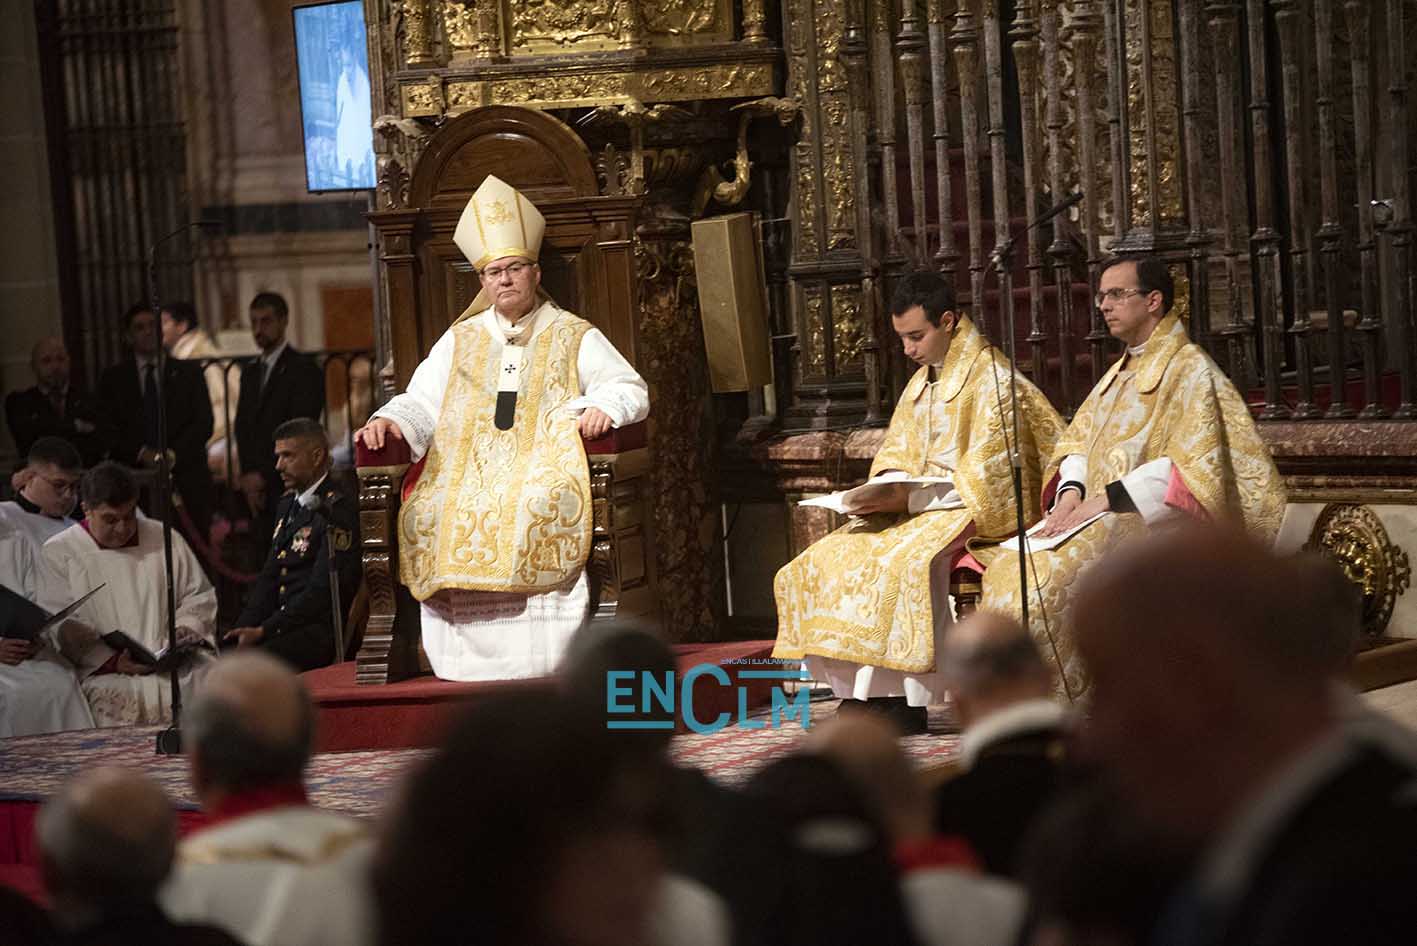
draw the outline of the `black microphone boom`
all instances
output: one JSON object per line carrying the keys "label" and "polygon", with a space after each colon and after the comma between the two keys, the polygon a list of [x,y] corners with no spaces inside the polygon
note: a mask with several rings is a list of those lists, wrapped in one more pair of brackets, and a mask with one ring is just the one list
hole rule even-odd
{"label": "black microphone boom", "polygon": [[[1010,426],[1013,434],[1010,448],[1011,470],[1016,516],[1016,531],[1019,548],[1018,558],[1021,618],[1025,628],[1029,627],[1029,606],[1027,573],[1030,560],[1025,532],[1026,524],[1023,503],[1022,459],[1019,440],[1015,309],[1012,298],[1011,257],[1017,239],[1057,217],[1083,200],[1085,192],[1077,191],[1054,205],[1023,228],[1017,235],[1013,234],[997,245],[990,258],[995,270],[1000,304],[1003,308],[1006,336],[1006,349],[1010,370]],[[1060,661],[1058,670],[1066,693],[1072,700],[1072,692]],[[1047,610],[1043,614],[1044,625],[1047,632]],[[1054,647],[1055,660],[1058,653]]]}
{"label": "black microphone boom", "polygon": [[[219,230],[222,226],[221,221],[205,219],[184,224],[158,239],[149,248],[146,259],[148,282],[157,345],[156,368],[158,443],[153,446],[157,453],[158,499],[157,515],[163,525],[168,643],[170,651],[175,652],[177,647],[173,554],[172,547],[171,468],[168,454],[167,422],[165,396],[167,354],[162,343],[161,302],[158,291],[156,271],[157,250],[166,242],[192,229]],[[172,725],[158,734],[156,752],[162,755],[173,755],[182,753],[180,728],[181,696],[178,666],[174,663],[170,673]]]}

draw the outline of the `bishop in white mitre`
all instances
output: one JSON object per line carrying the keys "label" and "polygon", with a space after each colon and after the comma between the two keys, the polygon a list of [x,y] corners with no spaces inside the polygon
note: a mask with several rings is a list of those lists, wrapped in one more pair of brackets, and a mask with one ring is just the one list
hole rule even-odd
{"label": "bishop in white mitre", "polygon": [[449,680],[519,679],[549,674],[589,609],[589,590],[584,566],[589,558],[592,521],[588,465],[582,441],[644,419],[648,413],[647,384],[596,327],[559,307],[540,288],[539,252],[546,222],[528,198],[490,174],[467,203],[453,240],[481,277],[480,295],[437,342],[411,378],[407,391],[390,400],[357,435],[369,449],[383,449],[386,437],[407,440],[414,460],[425,464],[399,518],[400,579],[421,603],[422,642],[435,674]]}
{"label": "bishop in white mitre", "polygon": [[[94,721],[78,685],[73,667],[59,653],[49,634],[43,634],[35,643],[16,638],[0,638],[0,738],[93,727]],[[64,606],[65,588],[44,562],[38,543],[15,521],[20,515],[0,508],[0,585],[42,608],[53,610]]]}

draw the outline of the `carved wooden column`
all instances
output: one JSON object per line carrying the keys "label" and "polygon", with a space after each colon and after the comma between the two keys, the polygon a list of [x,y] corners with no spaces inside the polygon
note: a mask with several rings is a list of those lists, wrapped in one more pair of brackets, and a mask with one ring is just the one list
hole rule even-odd
{"label": "carved wooden column", "polygon": [[[867,408],[865,359],[874,328],[863,321],[862,256],[856,193],[859,179],[850,118],[852,103],[847,64],[842,54],[847,20],[845,0],[788,0],[783,15],[788,34],[788,93],[801,107],[802,122],[791,156],[793,237],[790,271],[797,352],[793,401],[785,411],[786,426],[813,428],[836,426],[862,420]],[[891,0],[871,0],[873,5]]]}
{"label": "carved wooden column", "polygon": [[1217,74],[1215,83],[1222,207],[1223,250],[1226,261],[1228,309],[1226,323],[1214,333],[1225,340],[1225,357],[1222,361],[1232,378],[1239,379],[1249,333],[1240,299],[1245,289],[1240,278],[1240,257],[1245,251],[1238,235],[1248,227],[1247,203],[1244,195],[1243,128],[1239,122],[1236,90],[1240,81],[1239,0],[1217,0],[1206,7],[1213,36]]}
{"label": "carved wooden column", "polygon": [[[1031,359],[1031,376],[1035,384],[1046,390],[1046,335],[1043,324],[1042,232],[1034,226],[1038,213],[1036,196],[1042,189],[1042,148],[1040,139],[1038,97],[1040,83],[1038,25],[1033,15],[1034,0],[1018,0],[1015,17],[1009,32],[1018,71],[1021,112],[1021,132],[1023,160],[1025,222],[1027,227],[1027,268],[1030,293],[1028,341]],[[1001,300],[1001,305],[1008,305],[1009,301]]]}
{"label": "carved wooden column", "polygon": [[930,255],[926,203],[924,125],[925,69],[925,37],[920,28],[918,0],[901,0],[901,18],[897,49],[906,109],[913,227],[915,242],[913,249],[914,264],[921,268],[927,266]]}
{"label": "carved wooden column", "polygon": [[1100,310],[1091,302],[1096,293],[1101,262],[1099,209],[1103,196],[1098,192],[1096,143],[1097,133],[1093,87],[1093,70],[1088,66],[1096,60],[1097,34],[1101,24],[1096,8],[1098,0],[1076,0],[1074,11],[1072,40],[1075,92],[1078,112],[1079,156],[1082,188],[1086,198],[1081,206],[1088,265],[1090,328],[1086,338],[1089,347],[1091,384],[1095,385],[1101,378],[1106,341],[1110,336],[1103,322]]}
{"label": "carved wooden column", "polygon": [[1295,420],[1314,419],[1320,413],[1313,401],[1312,363],[1310,345],[1312,299],[1309,292],[1309,241],[1307,211],[1307,186],[1305,148],[1309,135],[1302,125],[1302,94],[1299,32],[1301,13],[1297,0],[1271,0],[1281,46],[1281,75],[1284,100],[1285,138],[1288,190],[1290,293],[1294,317],[1288,333],[1293,337],[1296,367],[1297,401],[1290,414]]}
{"label": "carved wooden column", "polygon": [[1357,326],[1363,347],[1365,405],[1359,415],[1363,419],[1383,418],[1388,414],[1381,403],[1380,380],[1380,361],[1382,322],[1378,283],[1378,256],[1373,203],[1374,171],[1374,143],[1371,117],[1373,104],[1370,75],[1372,46],[1371,27],[1371,0],[1347,0],[1345,7],[1351,44],[1351,79],[1353,95],[1355,171],[1357,179],[1362,312]]}
{"label": "carved wooden column", "polygon": [[979,0],[959,0],[959,6],[950,39],[959,78],[968,231],[970,244],[970,303],[976,323],[988,334],[988,317],[984,310],[983,291],[986,269],[982,230],[982,206],[979,156],[981,149],[977,95],[979,30],[975,11]]}
{"label": "carved wooden column", "polygon": [[[401,486],[408,463],[398,465],[359,468],[360,543],[363,569],[369,604],[369,618],[356,659],[356,682],[360,684],[382,684],[418,674],[418,607],[399,580],[398,552],[396,540]],[[402,632],[396,634],[396,623]]]}
{"label": "carved wooden column", "polygon": [[1393,355],[1399,371],[1399,405],[1393,412],[1393,418],[1409,419],[1417,417],[1417,399],[1414,395],[1413,322],[1414,297],[1412,248],[1413,228],[1409,191],[1408,97],[1405,10],[1404,0],[1387,0],[1385,29],[1388,51],[1388,106],[1389,124],[1387,134],[1390,151],[1392,221],[1387,228],[1392,240],[1396,302],[1393,318]]}
{"label": "carved wooden column", "polygon": [[935,258],[938,268],[950,284],[958,290],[956,275],[960,255],[955,241],[951,165],[949,153],[948,70],[949,45],[947,27],[946,0],[928,0],[927,29],[929,41],[931,92],[933,111],[933,138],[935,150],[939,232],[939,243]]}
{"label": "carved wooden column", "polygon": [[868,54],[869,46],[865,20],[865,0],[847,0],[842,51],[847,71],[851,120],[851,145],[855,170],[854,188],[859,249],[862,262],[862,314],[864,326],[863,361],[865,378],[866,410],[865,422],[870,425],[880,424],[885,418],[882,390],[886,372],[881,371],[881,342],[885,307],[881,282],[881,266],[875,229],[871,219],[871,189],[869,147],[872,96]]}
{"label": "carved wooden column", "polygon": [[1186,145],[1186,185],[1187,211],[1190,227],[1186,243],[1189,250],[1188,273],[1190,288],[1190,338],[1213,354],[1210,319],[1210,248],[1212,241],[1210,226],[1206,218],[1203,196],[1211,188],[1208,177],[1213,172],[1213,155],[1204,154],[1206,102],[1201,90],[1208,77],[1202,74],[1201,19],[1201,0],[1191,0],[1180,5],[1180,46],[1182,77],[1182,126]]}
{"label": "carved wooden column", "polygon": [[1317,92],[1316,105],[1318,114],[1322,220],[1318,233],[1321,244],[1327,328],[1329,377],[1332,395],[1330,405],[1325,415],[1328,419],[1347,419],[1354,415],[1346,400],[1346,367],[1345,284],[1342,259],[1344,235],[1339,206],[1338,147],[1335,111],[1336,101],[1334,79],[1334,0],[1315,0],[1314,13],[1316,49]]}
{"label": "carved wooden column", "polygon": [[[1065,124],[1063,102],[1061,54],[1060,13],[1055,3],[1041,3],[1040,21],[1043,55],[1044,84],[1047,90],[1047,106],[1045,120],[1048,144],[1050,190],[1053,200],[1062,200],[1067,191],[1063,155],[1063,130]],[[1054,238],[1047,251],[1053,266],[1053,281],[1058,293],[1057,343],[1060,369],[1059,384],[1059,405],[1065,416],[1071,416],[1076,401],[1073,382],[1072,249],[1065,237],[1063,227],[1056,224],[1052,227]]]}
{"label": "carved wooden column", "polygon": [[1266,61],[1264,0],[1247,0],[1247,27],[1250,56],[1250,120],[1253,143],[1253,204],[1255,227],[1251,240],[1256,266],[1259,302],[1258,315],[1264,359],[1264,381],[1265,403],[1259,416],[1263,419],[1281,419],[1289,416],[1289,410],[1282,400],[1280,378],[1283,356],[1284,313],[1281,282],[1280,235],[1276,229],[1271,164],[1271,141]]}

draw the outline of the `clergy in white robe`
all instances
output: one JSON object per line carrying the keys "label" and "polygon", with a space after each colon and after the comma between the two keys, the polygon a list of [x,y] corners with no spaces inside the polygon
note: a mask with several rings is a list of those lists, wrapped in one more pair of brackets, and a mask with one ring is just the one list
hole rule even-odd
{"label": "clergy in white robe", "polygon": [[[168,644],[163,528],[160,522],[136,516],[137,488],[130,472],[116,463],[104,462],[87,473],[84,480],[84,521],[53,537],[44,547],[44,558],[78,595],[102,585],[106,586],[59,628],[59,642],[64,655],[77,666],[82,688],[98,726],[170,723],[170,679],[139,665],[127,651],[116,651],[102,640],[104,634],[118,629],[156,655]],[[193,551],[179,533],[172,534],[174,596],[178,639],[200,638],[215,647],[216,594]],[[179,675],[185,694],[197,685],[211,658],[198,654]]]}
{"label": "clergy in white robe", "polygon": [[[0,738],[93,727],[94,721],[79,687],[73,666],[60,655],[49,634],[44,634],[35,642],[0,637]],[[65,588],[45,565],[39,544],[13,522],[18,514],[0,508],[0,584],[48,611],[65,606]]]}
{"label": "clergy in white robe", "polygon": [[385,436],[407,440],[414,459],[426,462],[400,516],[400,578],[421,603],[422,642],[435,674],[451,680],[517,679],[550,674],[590,606],[585,566],[590,551],[591,513],[588,467],[582,442],[648,416],[647,384],[596,327],[562,309],[541,293],[537,258],[545,221],[526,197],[490,175],[470,200],[454,235],[458,246],[480,274],[483,292],[434,346],[412,377],[406,392],[390,400],[357,435],[371,449],[382,449]]}

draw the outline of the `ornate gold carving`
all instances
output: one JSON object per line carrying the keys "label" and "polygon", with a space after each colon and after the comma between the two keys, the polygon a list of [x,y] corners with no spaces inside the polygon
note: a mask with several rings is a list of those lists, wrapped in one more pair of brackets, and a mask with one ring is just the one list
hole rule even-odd
{"label": "ornate gold carving", "polygon": [[690,114],[678,106],[659,104],[648,108],[640,101],[632,96],[625,105],[601,105],[580,119],[577,124],[581,126],[588,126],[606,122],[621,123],[627,126],[630,132],[631,146],[628,169],[628,177],[625,183],[626,192],[633,195],[644,194],[647,188],[646,153],[644,146],[644,129],[647,124],[670,118],[685,118]]}
{"label": "ornate gold carving", "polygon": [[760,44],[766,43],[768,39],[765,30],[765,5],[763,0],[742,0],[742,11],[743,39],[747,43]]}
{"label": "ornate gold carving", "polygon": [[500,0],[442,0],[441,6],[445,32],[454,58],[476,58],[491,59],[500,58],[503,54],[500,23],[501,23]]}
{"label": "ornate gold carving", "polygon": [[512,48],[527,51],[561,51],[573,46],[578,49],[611,48],[615,46],[620,33],[619,8],[631,0],[527,0],[509,5]]}
{"label": "ornate gold carving", "polygon": [[639,4],[645,30],[650,33],[678,36],[719,31],[725,19],[723,5],[715,0],[654,0]]}
{"label": "ornate gold carving", "polygon": [[832,324],[835,372],[839,374],[853,363],[859,363],[863,341],[863,327],[861,315],[861,294],[859,288],[854,286],[837,285],[832,287]]}
{"label": "ornate gold carving", "polygon": [[709,165],[698,183],[691,216],[698,217],[707,205],[709,196],[724,206],[736,206],[744,199],[751,184],[752,163],[748,157],[747,130],[753,118],[773,114],[784,127],[792,123],[800,112],[800,106],[795,100],[772,97],[764,98],[734,106],[732,110],[741,110],[736,154],[732,162],[734,177],[725,178],[717,165]]}
{"label": "ornate gold carving", "polygon": [[382,209],[401,209],[407,206],[410,170],[417,162],[430,131],[414,119],[402,119],[386,114],[373,121],[373,130],[384,142],[378,161],[378,190],[382,199]]}
{"label": "ornate gold carving", "polygon": [[[793,257],[799,259],[817,256],[821,249],[821,237],[817,216],[819,181],[815,143],[816,123],[811,107],[803,110],[797,143],[792,150],[791,170],[795,185],[792,189],[795,224]],[[787,39],[788,80],[787,89],[789,97],[801,102],[809,102],[812,89],[811,54],[814,41],[812,0],[789,0],[784,16]]]}
{"label": "ornate gold carving", "polygon": [[[1185,219],[1181,189],[1179,83],[1175,51],[1174,22],[1170,0],[1127,0],[1127,104],[1131,133],[1129,147],[1132,172],[1131,198],[1134,221],[1139,224],[1178,225]],[[1142,17],[1149,17],[1151,86],[1148,97],[1143,59],[1148,53],[1142,45]],[[1148,156],[1145,128],[1148,100],[1155,129],[1155,155]],[[1159,207],[1150,207],[1150,170],[1149,157],[1154,157],[1157,171],[1156,191]]]}
{"label": "ornate gold carving", "polygon": [[1343,503],[1331,503],[1323,509],[1310,534],[1306,549],[1323,553],[1333,559],[1363,593],[1363,625],[1366,633],[1381,635],[1390,621],[1397,598],[1410,587],[1411,569],[1407,553],[1391,541],[1379,517],[1365,506]]}
{"label": "ornate gold carving", "polygon": [[722,64],[704,68],[684,68],[659,70],[642,74],[638,78],[639,97],[647,101],[678,101],[701,98],[728,98],[770,94],[772,90],[772,70],[770,64]]}
{"label": "ornate gold carving", "polygon": [[457,113],[468,109],[490,104],[486,94],[486,84],[482,82],[472,81],[449,82],[445,89],[446,106],[449,113]]}
{"label": "ornate gold carving", "polygon": [[825,376],[826,368],[825,337],[827,318],[823,289],[819,286],[805,286],[802,291],[804,317],[806,323],[799,332],[802,350],[802,378],[820,378]]}
{"label": "ornate gold carving", "polygon": [[822,165],[826,195],[828,250],[856,246],[855,164],[848,120],[849,106],[849,84],[845,66],[840,54],[844,35],[841,2],[815,4],[816,74],[817,99],[822,119],[821,125]]}
{"label": "ornate gold carving", "polygon": [[720,558],[711,554],[714,537],[716,478],[709,451],[715,439],[704,421],[711,416],[701,322],[695,285],[692,246],[686,239],[636,241],[637,260],[640,364],[656,408],[651,422],[653,461],[651,476],[660,617],[680,640],[703,640],[714,634],[719,600],[713,593]]}
{"label": "ornate gold carving", "polygon": [[491,80],[486,84],[489,101],[504,104],[515,104],[536,107],[568,107],[627,101],[631,96],[629,89],[629,76],[622,74],[581,73],[577,74]]}
{"label": "ornate gold carving", "polygon": [[436,79],[429,82],[402,85],[402,94],[403,116],[407,119],[423,117],[440,117],[445,110],[442,82]]}
{"label": "ornate gold carving", "polygon": [[403,54],[406,63],[411,66],[429,64],[432,60],[432,25],[426,0],[395,0],[394,6],[396,32],[401,25],[403,37]]}

